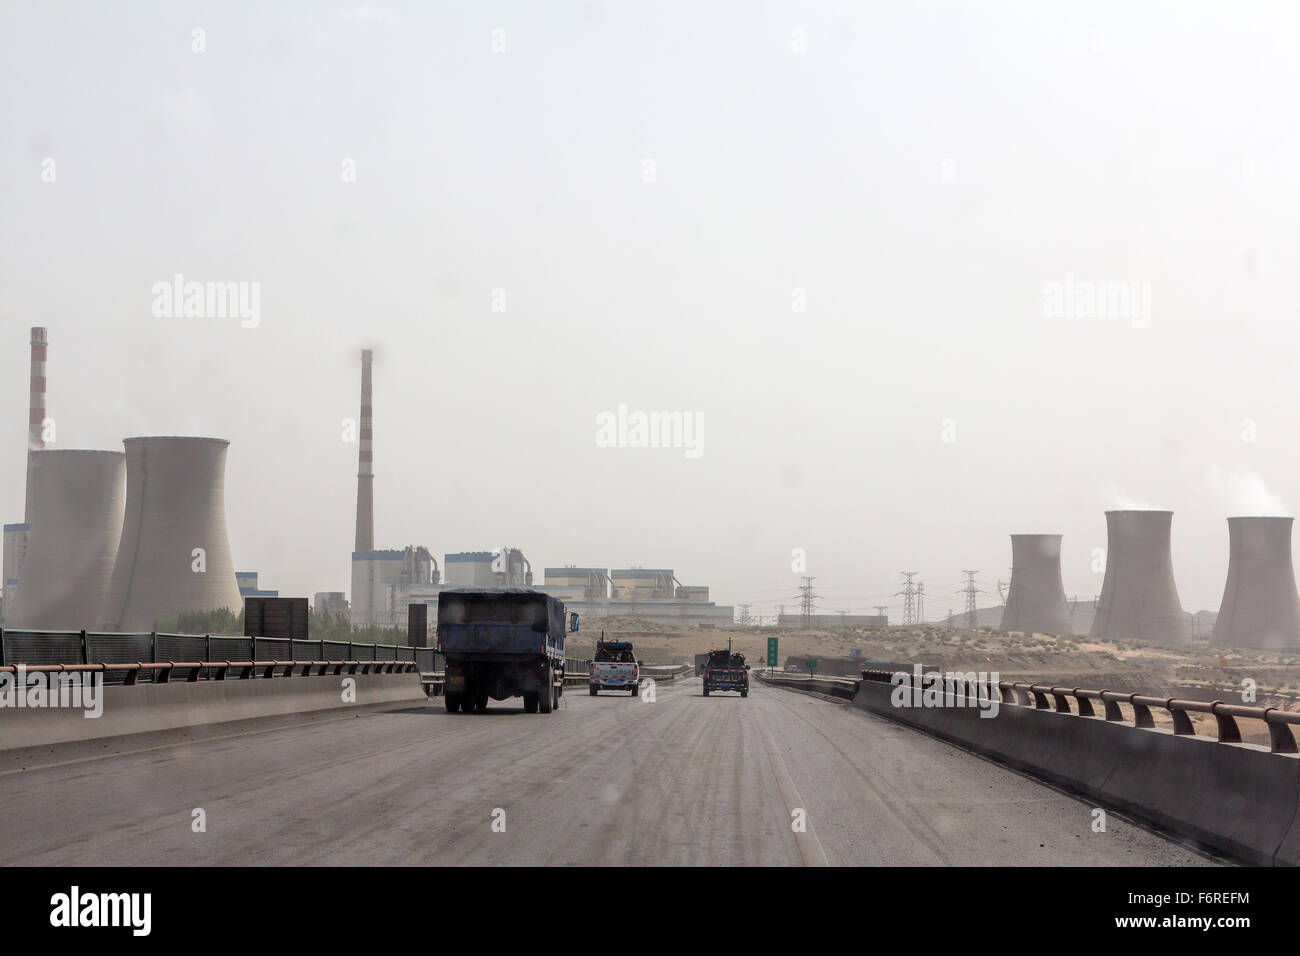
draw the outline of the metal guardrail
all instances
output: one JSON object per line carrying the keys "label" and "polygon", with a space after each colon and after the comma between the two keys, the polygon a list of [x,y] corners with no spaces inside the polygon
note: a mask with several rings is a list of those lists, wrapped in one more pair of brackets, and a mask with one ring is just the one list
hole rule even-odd
{"label": "metal guardrail", "polygon": [[[314,639],[301,640],[209,634],[198,635],[157,632],[120,633],[87,631],[52,631],[6,628],[0,630],[0,667],[22,664],[31,666],[162,663],[179,660],[212,663],[226,660],[251,661],[268,660],[304,663],[327,661],[385,661],[418,663],[422,657],[433,663],[433,649],[395,645]],[[112,670],[105,673],[105,682],[117,682],[119,671]]]}
{"label": "metal guardrail", "polygon": [[362,660],[342,661],[291,661],[271,660],[267,661],[184,661],[74,664],[0,665],[0,673],[60,673],[119,673],[124,675],[124,685],[138,684],[141,674],[151,673],[153,683],[169,683],[174,671],[184,672],[186,682],[198,682],[208,672],[206,679],[222,681],[233,673],[235,679],[280,678],[350,674],[413,673],[416,669],[415,662]]}
{"label": "metal guardrail", "polygon": [[[1140,694],[1005,681],[998,681],[1000,704],[1073,714],[1069,698],[1075,698],[1078,716],[1098,718],[1092,702],[1099,702],[1103,708],[1103,719],[1108,722],[1128,723],[1119,705],[1126,704],[1133,710],[1133,727],[1149,729],[1156,727],[1151,708],[1167,710],[1172,720],[1174,736],[1192,736],[1196,733],[1188,713],[1203,713],[1215,716],[1218,743],[1242,743],[1242,738],[1236,718],[1254,719],[1264,722],[1269,732],[1271,753],[1294,754],[1299,752],[1292,726],[1300,724],[1300,713],[1275,708],[1155,697]],[[864,680],[912,687],[914,674],[864,669],[862,673]],[[939,675],[943,686],[958,685],[953,691],[973,700],[983,684],[958,679],[948,683],[945,675],[936,670],[925,672],[922,676]],[[900,684],[893,679],[896,673],[901,673],[907,679]]]}

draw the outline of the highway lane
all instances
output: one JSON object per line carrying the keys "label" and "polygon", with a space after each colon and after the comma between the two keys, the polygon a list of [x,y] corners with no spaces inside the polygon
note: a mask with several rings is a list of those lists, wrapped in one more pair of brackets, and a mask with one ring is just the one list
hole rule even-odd
{"label": "highway lane", "polygon": [[[266,721],[29,752],[0,759],[0,819],[5,822],[0,862],[47,865],[414,864],[706,864],[710,865],[891,864],[1203,865],[1211,860],[1110,814],[1105,833],[1093,833],[1090,804],[843,703],[757,685],[745,701],[734,695],[703,697],[698,679],[658,685],[654,704],[617,693],[590,699],[583,688],[570,688],[553,715],[525,715],[518,700],[492,705],[484,715],[448,715],[440,702]],[[804,832],[791,831],[794,810],[804,810]],[[204,812],[206,833],[192,828],[196,808]]]}

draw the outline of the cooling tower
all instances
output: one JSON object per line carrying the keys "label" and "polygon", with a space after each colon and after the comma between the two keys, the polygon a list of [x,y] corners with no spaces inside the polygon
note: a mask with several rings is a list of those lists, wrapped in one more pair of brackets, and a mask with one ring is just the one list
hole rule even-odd
{"label": "cooling tower", "polygon": [[1173,573],[1171,554],[1171,511],[1118,510],[1106,512],[1108,536],[1106,566],[1101,595],[1090,635],[1097,638],[1140,639],[1167,644],[1189,644],[1191,639],[1190,623],[1181,606]]}
{"label": "cooling tower", "polygon": [[30,386],[27,477],[25,508],[25,522],[30,524],[33,520],[33,468],[31,453],[45,448],[44,425],[46,414],[46,369],[48,342],[47,328],[32,326],[30,342]]}
{"label": "cooling tower", "polygon": [[29,453],[29,478],[32,491],[32,532],[13,608],[6,614],[6,626],[46,629],[94,629],[100,621],[109,578],[112,573],[122,530],[126,478],[125,457],[122,452],[86,450],[34,450]]}
{"label": "cooling tower", "polygon": [[1054,635],[1072,633],[1071,621],[1063,588],[1060,559],[1062,536],[1049,534],[1012,534],[1012,572],[1008,596],[1001,623],[1001,629]]}
{"label": "cooling tower", "polygon": [[[161,619],[169,620],[186,611],[228,608],[236,612],[242,607],[229,546],[225,516],[224,491],[225,461],[229,442],[217,439],[178,437],[151,437],[125,439],[127,486],[123,529],[106,600],[102,628],[111,631],[148,631]],[[201,564],[195,549],[202,549]]]}
{"label": "cooling tower", "polygon": [[1300,595],[1297,591],[1292,559],[1291,540],[1293,517],[1229,517],[1228,521],[1230,548],[1228,574],[1223,598],[1212,636],[1214,645],[1291,651],[1300,649]]}
{"label": "cooling tower", "polygon": [[367,349],[362,351],[362,371],[356,523],[354,552],[371,552],[374,548],[373,491],[372,368],[373,351]]}

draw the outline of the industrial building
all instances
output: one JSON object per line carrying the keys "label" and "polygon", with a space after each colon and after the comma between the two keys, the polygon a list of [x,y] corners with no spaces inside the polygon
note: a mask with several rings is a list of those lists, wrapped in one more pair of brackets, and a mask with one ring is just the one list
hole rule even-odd
{"label": "industrial building", "polygon": [[100,626],[107,631],[148,631],[158,620],[172,618],[183,611],[239,610],[242,606],[227,535],[224,495],[225,464],[229,442],[221,439],[186,437],[141,437],[125,439],[127,473],[125,519]]}
{"label": "industrial building", "polygon": [[278,590],[260,589],[258,581],[259,576],[257,571],[236,571],[235,576],[237,585],[241,598],[254,597],[278,597]]}
{"label": "industrial building", "polygon": [[313,597],[312,608],[315,612],[329,615],[330,618],[336,619],[340,617],[349,618],[350,612],[350,606],[344,592],[316,592]]}
{"label": "industrial building", "polygon": [[544,568],[545,583],[537,588],[561,598],[569,609],[591,617],[625,617],[674,623],[686,626],[705,623],[728,624],[734,621],[734,607],[718,605],[710,601],[708,586],[686,586],[677,581],[673,569],[631,568],[610,570],[588,567]]}
{"label": "industrial building", "polygon": [[4,625],[37,629],[150,630],[158,619],[172,619],[184,611],[227,608],[235,612],[243,605],[229,550],[224,503],[224,476],[228,441],[208,438],[148,437],[125,439],[123,451],[46,449],[48,332],[44,327],[31,328],[31,361],[24,522],[4,525]]}
{"label": "industrial building", "polygon": [[1071,633],[1072,625],[1062,582],[1061,563],[1061,534],[1012,534],[1012,574],[1004,612],[1000,625],[1001,630],[1058,635]]}
{"label": "industrial building", "polygon": [[350,621],[354,627],[405,627],[407,605],[439,584],[439,574],[436,563],[427,548],[420,546],[408,546],[403,549],[387,549],[352,553]]}
{"label": "industrial building", "polygon": [[1293,517],[1229,517],[1229,565],[1224,593],[1210,642],[1217,646],[1247,647],[1275,651],[1300,651],[1300,595],[1297,591],[1291,548]]}
{"label": "industrial building", "polygon": [[628,568],[611,571],[603,568],[569,567],[545,569],[545,583],[536,584],[531,564],[519,548],[506,546],[489,551],[445,553],[442,572],[426,547],[410,545],[402,549],[375,549],[374,541],[373,353],[368,349],[361,352],[362,366],[355,545],[351,557],[351,584],[349,618],[354,627],[406,627],[409,606],[417,602],[435,607],[442,589],[464,587],[531,587],[562,599],[571,610],[594,617],[621,616],[686,624],[732,622],[735,609],[710,603],[708,587],[680,585],[671,569]]}
{"label": "industrial building", "polygon": [[26,556],[22,564],[22,586],[16,589],[6,615],[6,626],[45,629],[83,629],[100,619],[122,532],[126,481],[125,455],[121,452],[85,450],[39,450],[29,453],[33,523]]}
{"label": "industrial building", "polygon": [[48,330],[44,327],[31,327],[30,332],[29,401],[24,516],[24,521],[4,524],[3,587],[0,591],[0,624],[8,624],[8,614],[14,603],[29,544],[33,506],[32,497],[34,485],[31,472],[31,453],[46,448],[45,436],[47,380]]}
{"label": "industrial building", "polygon": [[1160,643],[1185,645],[1191,642],[1191,619],[1182,609],[1173,573],[1171,550],[1171,532],[1172,512],[1151,510],[1107,510],[1107,559],[1102,589],[1090,635],[1095,638],[1140,639]]}

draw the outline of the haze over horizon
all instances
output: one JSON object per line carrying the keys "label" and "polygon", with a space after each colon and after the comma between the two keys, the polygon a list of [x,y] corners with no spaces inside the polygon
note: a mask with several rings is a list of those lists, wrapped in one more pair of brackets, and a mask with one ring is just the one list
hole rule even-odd
{"label": "haze over horizon", "polygon": [[[358,454],[342,423],[358,416],[361,347],[374,348],[376,547],[424,544],[435,554],[518,545],[538,572],[551,565],[668,567],[721,603],[795,607],[792,550],[803,549],[824,611],[886,604],[897,621],[901,568],[920,572],[929,619],[962,607],[962,568],[978,568],[984,607],[1009,575],[1011,533],[1062,533],[1065,593],[1087,600],[1102,587],[1093,552],[1106,546],[1105,510],[1124,506],[1173,509],[1173,562],[1185,609],[1218,609],[1228,561],[1228,515],[1293,513],[1300,496],[1300,448],[1294,443],[1299,294],[1286,269],[1300,255],[1300,91],[1292,69],[1300,8],[1284,4],[1006,3],[965,10],[941,3],[611,4],[346,4],[288,9],[176,2],[119,9],[11,3],[0,10],[0,311],[6,400],[0,408],[0,520],[22,520],[30,325],[49,327],[49,408],[60,448],[110,448],[141,434],[229,438],[227,517],[235,563],[287,597],[349,589]],[[260,283],[259,319],[159,317],[154,286],[179,276],[198,282]],[[620,410],[682,413],[702,423],[700,449],[604,447],[597,423]]]}

